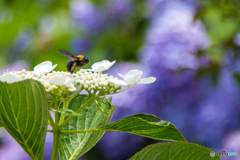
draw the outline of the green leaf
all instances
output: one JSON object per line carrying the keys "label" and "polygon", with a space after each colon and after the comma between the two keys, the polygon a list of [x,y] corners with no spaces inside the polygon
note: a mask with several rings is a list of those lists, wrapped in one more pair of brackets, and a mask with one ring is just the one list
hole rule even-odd
{"label": "green leaf", "polygon": [[161,140],[180,141],[186,141],[184,137],[182,135],[172,123],[165,121],[162,120],[153,115],[149,115],[141,113],[139,114],[134,115],[127,117],[126,117],[108,125],[99,128],[100,130],[107,131],[118,131],[130,133],[150,138],[155,139]]}
{"label": "green leaf", "polygon": [[0,120],[0,127],[4,127],[3,126],[1,122]]}
{"label": "green leaf", "polygon": [[240,88],[240,74],[238,72],[234,72],[232,73],[234,78]]}
{"label": "green leaf", "polygon": [[29,155],[33,159],[42,159],[43,157],[44,146],[48,120],[47,116],[48,114],[47,102],[45,90],[41,83],[33,80],[27,80],[19,82],[10,84],[0,82],[0,120],[2,124],[11,135],[21,146]]}
{"label": "green leaf", "polygon": [[132,157],[131,156],[130,160],[156,160],[162,159],[160,160],[170,160],[168,159],[175,160],[181,159],[188,160],[220,160],[220,156],[216,156],[210,157],[210,153],[214,151],[196,144],[184,142],[170,142],[168,143],[160,143],[148,146],[137,153]]}
{"label": "green leaf", "polygon": [[57,110],[51,109],[52,111],[60,113],[67,116],[80,116],[82,115],[70,109],[66,109],[62,108]]}
{"label": "green leaf", "polygon": [[[106,98],[97,98],[98,104],[99,104],[103,111],[102,113],[98,108],[97,103],[94,101],[91,103],[84,109],[80,112],[81,116],[75,117],[66,125],[63,127],[63,131],[76,130],[81,130],[85,133],[79,133],[61,134],[60,139],[60,144],[59,148],[60,154],[60,159],[63,160],[74,160],[78,158],[89,150],[100,140],[104,133],[104,131],[96,132],[85,132],[85,130],[94,129],[95,129],[104,125],[109,124],[110,121],[115,108],[116,107],[111,107],[111,106]],[[85,95],[79,95],[73,99],[70,103],[69,105],[69,109],[76,111],[81,105],[85,103],[89,96]]]}

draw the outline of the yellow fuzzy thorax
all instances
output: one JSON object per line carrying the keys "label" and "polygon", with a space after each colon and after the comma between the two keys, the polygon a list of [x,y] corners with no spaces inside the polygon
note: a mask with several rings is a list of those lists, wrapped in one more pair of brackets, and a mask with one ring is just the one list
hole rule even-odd
{"label": "yellow fuzzy thorax", "polygon": [[85,57],[83,55],[79,55],[75,57],[79,60],[81,60]]}

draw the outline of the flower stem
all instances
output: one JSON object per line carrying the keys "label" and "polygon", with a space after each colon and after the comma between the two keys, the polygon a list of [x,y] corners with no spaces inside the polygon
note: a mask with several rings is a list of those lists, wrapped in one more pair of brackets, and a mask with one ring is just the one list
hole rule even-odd
{"label": "flower stem", "polygon": [[57,126],[57,130],[55,130],[53,131],[54,137],[53,142],[52,155],[51,160],[57,160],[58,156],[58,151],[60,139],[60,133]]}
{"label": "flower stem", "polygon": [[95,104],[96,102],[98,109],[102,112],[100,113],[105,114],[104,111],[99,104],[97,100],[95,100]]}
{"label": "flower stem", "polygon": [[54,122],[50,113],[50,109],[48,112],[48,123],[53,129],[55,126]]}
{"label": "flower stem", "polygon": [[70,101],[80,93],[83,89],[79,89],[79,90],[70,96],[69,97],[69,101]]}
{"label": "flower stem", "polygon": [[[70,101],[68,98],[67,100],[63,101],[63,109],[67,109]],[[63,114],[61,114],[59,123],[62,123],[64,121],[65,115]]]}
{"label": "flower stem", "polygon": [[[87,105],[99,97],[97,96],[93,96],[89,99],[82,105],[81,106],[76,112],[76,113],[80,113],[82,109],[84,109]],[[58,126],[61,130],[61,128],[74,118],[74,116],[69,116],[68,118],[61,123],[60,122]]]}
{"label": "flower stem", "polygon": [[[53,140],[52,155],[51,160],[57,160],[58,156],[58,151],[60,140],[60,131],[58,127],[58,113],[55,113],[55,123],[53,123],[53,133],[54,137]],[[58,107],[57,104],[57,99],[52,100],[54,101],[54,107],[56,111]]]}
{"label": "flower stem", "polygon": [[[67,109],[70,101],[80,93],[83,89],[81,89],[79,90],[70,96],[69,95],[68,93],[66,101],[63,97],[62,99],[63,105],[63,109]],[[61,124],[64,120],[65,116],[66,115],[61,114],[59,123]]]}
{"label": "flower stem", "polygon": [[48,105],[48,109],[50,109],[52,106],[54,102],[52,100]]}

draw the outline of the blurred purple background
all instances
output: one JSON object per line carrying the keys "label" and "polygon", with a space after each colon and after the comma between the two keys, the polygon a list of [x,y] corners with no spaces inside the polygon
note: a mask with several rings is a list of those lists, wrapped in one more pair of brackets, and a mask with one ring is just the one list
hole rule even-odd
{"label": "blurred purple background", "polygon": [[[147,85],[138,85],[124,92],[112,96],[113,98],[112,104],[117,106],[113,117],[112,122],[133,114],[142,113],[153,114],[162,119],[175,124],[189,142],[197,143],[218,151],[237,152],[240,154],[240,100],[240,92],[239,87],[235,79],[233,78],[232,73],[239,70],[239,60],[234,63],[231,61],[231,57],[226,57],[219,71],[219,75],[218,83],[214,84],[210,76],[203,76],[197,79],[196,76],[197,72],[200,67],[207,66],[209,61],[207,57],[196,55],[197,51],[207,49],[211,44],[203,24],[200,20],[193,21],[196,10],[197,2],[193,0],[180,1],[172,0],[167,1],[163,0],[148,0],[146,15],[150,22],[145,36],[144,43],[139,50],[138,58],[138,62],[119,62],[107,72],[110,75],[118,76],[117,73],[125,74],[132,69],[138,69],[143,71],[143,77],[153,76],[158,79],[155,83]],[[108,1],[104,7],[100,7],[93,4],[86,0],[75,0],[70,4],[71,20],[72,23],[83,30],[84,34],[78,38],[73,39],[71,43],[72,48],[77,51],[86,52],[91,49],[93,42],[89,40],[89,36],[93,38],[101,34],[103,31],[119,24],[126,19],[131,12],[133,7],[133,1],[121,0],[116,0]],[[159,142],[157,141],[125,133],[111,132],[107,132],[94,149],[90,151],[91,154],[98,153],[100,159],[116,159],[123,160],[129,158],[142,148],[149,144]],[[5,159],[25,160],[29,158],[9,135],[4,134],[0,148],[0,160]],[[7,70],[13,70],[28,69],[26,62],[20,61],[16,61],[15,63],[0,70],[0,74]],[[48,133],[45,151],[45,160],[50,159],[51,152],[51,135]],[[24,34],[16,45],[16,47],[24,47],[32,34]],[[239,35],[235,37],[238,44]],[[13,153],[18,157],[12,157]]]}

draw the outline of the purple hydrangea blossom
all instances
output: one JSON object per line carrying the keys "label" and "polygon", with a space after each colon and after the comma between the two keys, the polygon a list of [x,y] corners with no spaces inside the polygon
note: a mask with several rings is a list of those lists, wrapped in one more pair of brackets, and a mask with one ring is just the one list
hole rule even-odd
{"label": "purple hydrangea blossom", "polygon": [[[163,6],[164,6],[169,3],[173,2],[174,3],[178,1],[175,0],[147,0],[147,5],[149,14],[152,15]],[[181,3],[183,3],[193,7],[196,7],[198,3],[198,1],[196,0],[181,0],[180,4]]]}
{"label": "purple hydrangea blossom", "polygon": [[103,29],[106,24],[106,16],[103,10],[100,9],[95,6],[90,2],[86,0],[76,0],[71,3],[71,12],[73,23],[78,25],[81,28],[86,31],[91,31],[89,32],[97,33]]}
{"label": "purple hydrangea blossom", "polygon": [[79,39],[74,39],[72,42],[72,47],[74,51],[74,53],[82,54],[86,54],[89,50],[91,47],[91,42],[86,39],[82,38],[77,38]]}
{"label": "purple hydrangea blossom", "polygon": [[204,28],[200,21],[193,22],[194,8],[190,6],[183,3],[177,2],[170,2],[172,3],[167,3],[156,11],[153,15],[150,27],[148,31],[145,44],[142,49],[141,56],[141,61],[152,66],[160,66],[171,69],[188,68],[196,69],[200,66],[201,62],[197,59],[193,53],[199,49],[203,49],[207,47],[210,43],[204,30]]}
{"label": "purple hydrangea blossom", "polygon": [[236,36],[235,34],[234,41],[235,45],[240,46],[240,34],[239,32]]}
{"label": "purple hydrangea blossom", "polygon": [[28,46],[33,36],[33,32],[32,28],[28,26],[29,27],[23,28],[19,31],[19,35],[15,38],[14,46],[10,49],[8,57],[12,62],[16,62],[15,61],[19,60],[19,56],[21,52],[24,54],[23,50],[27,49]]}
{"label": "purple hydrangea blossom", "polygon": [[197,108],[197,112],[193,113],[194,119],[191,124],[193,132],[197,133],[198,136],[194,136],[200,138],[199,141],[204,141],[204,144],[214,149],[220,149],[221,144],[224,144],[223,139],[226,135],[228,133],[232,131],[237,129],[240,125],[238,117],[240,116],[240,110],[239,106],[240,104],[239,100],[240,96],[240,92],[236,82],[233,77],[231,73],[227,70],[222,70],[219,79],[219,84],[215,87],[209,85],[206,89],[206,98],[199,102],[199,106]]}
{"label": "purple hydrangea blossom", "polygon": [[131,0],[109,0],[107,6],[108,12],[111,17],[115,19],[123,18],[124,17],[131,12],[132,7],[132,3]]}
{"label": "purple hydrangea blossom", "polygon": [[106,159],[113,159],[124,160],[129,158],[134,155],[137,151],[141,150],[145,145],[146,138],[130,134],[121,132],[106,132],[100,141],[97,145],[100,149],[101,149],[102,153]]}
{"label": "purple hydrangea blossom", "polygon": [[32,38],[32,33],[33,31],[31,30],[29,31],[22,31],[22,34],[21,32],[16,42],[15,46],[15,50],[17,51],[21,51],[27,48]]}

